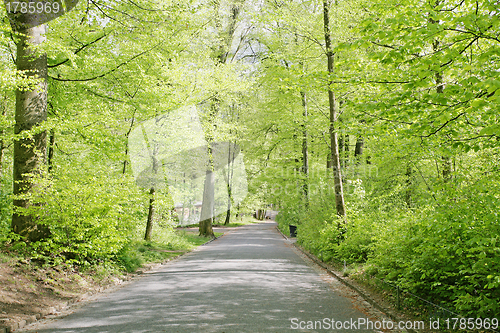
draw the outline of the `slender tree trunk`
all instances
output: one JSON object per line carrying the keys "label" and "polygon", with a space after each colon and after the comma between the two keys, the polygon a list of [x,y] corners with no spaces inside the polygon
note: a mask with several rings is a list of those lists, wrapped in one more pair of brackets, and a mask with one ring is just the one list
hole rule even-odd
{"label": "slender tree trunk", "polygon": [[[36,221],[32,216],[23,214],[20,210],[28,208],[32,203],[25,197],[34,191],[37,185],[32,176],[40,173],[46,162],[47,140],[47,133],[43,131],[36,134],[28,135],[23,139],[19,139],[14,142],[14,160],[13,171],[14,193],[15,198],[13,202],[14,208],[12,219],[12,230],[16,233],[26,237],[30,241],[37,241],[49,235],[48,227],[37,225]],[[27,76],[36,77],[41,79],[34,90],[17,90],[16,96],[15,135],[32,130],[47,120],[47,56],[43,54],[37,54],[33,48],[45,42],[45,24],[21,32],[17,46],[17,69],[24,72]]]}
{"label": "slender tree trunk", "polygon": [[[441,159],[443,181],[447,182],[451,180],[452,168],[452,161],[450,156],[442,156]],[[443,81],[443,77],[442,72],[436,71],[435,75],[436,87],[436,92],[441,95],[444,91]],[[432,45],[434,53],[439,51],[440,41],[437,39],[435,39]],[[439,22],[432,19],[429,19],[430,24],[438,24]],[[440,3],[436,0],[435,4],[436,6]]]}
{"label": "slender tree trunk", "polygon": [[[451,180],[452,170],[452,160],[450,156],[443,156],[441,157],[442,161],[442,175],[445,182],[447,182]],[[436,72],[436,85],[437,83],[436,92],[441,95],[444,91],[443,80],[442,73],[438,72]],[[437,39],[433,45],[434,50],[437,51],[439,45],[439,41],[438,42]]]}
{"label": "slender tree trunk", "polygon": [[[0,188],[2,183],[3,182],[1,182],[3,174],[3,164],[4,150],[6,149],[5,144],[3,138],[2,140],[4,133],[4,128],[0,129]],[[7,106],[6,105],[2,103],[1,108],[2,106],[2,114],[1,112],[2,117],[5,117],[6,115]]]}
{"label": "slender tree trunk", "polygon": [[358,136],[356,140],[355,148],[354,152],[355,168],[356,176],[359,176],[360,171],[359,168],[362,159],[364,144],[364,140],[362,136]]}
{"label": "slender tree trunk", "polygon": [[[199,236],[214,237],[212,226],[214,219],[215,181],[215,174],[213,169],[212,150],[211,146],[213,143],[212,133],[206,133],[205,138],[208,145],[208,153],[209,159],[205,178],[201,212],[199,224]],[[212,120],[218,112],[217,101],[214,101],[212,113],[209,121],[214,128],[215,129],[214,121]]]}
{"label": "slender tree trunk", "polygon": [[354,154],[356,161],[357,164],[359,164],[363,153],[364,144],[364,140],[362,136],[358,136],[356,142]]}
{"label": "slender tree trunk", "polygon": [[334,54],[332,49],[331,34],[329,24],[329,0],[324,0],[323,3],[324,25],[325,41],[328,64],[328,71],[329,75],[328,84],[329,109],[330,113],[330,124],[329,128],[331,147],[332,166],[334,178],[334,184],[336,203],[337,214],[342,217],[346,216],[343,190],[341,168],[339,156],[338,135],[335,129],[335,123],[337,120],[338,113],[337,108],[335,94],[332,87],[333,81],[332,77],[334,72]]}
{"label": "slender tree trunk", "polygon": [[[1,138],[0,140],[0,187],[1,185],[1,180],[3,176],[3,163],[4,151],[5,147],[4,142]],[[1,130],[0,135],[3,135],[3,131],[2,132]]]}
{"label": "slender tree trunk", "polygon": [[350,138],[349,134],[346,134],[344,137],[344,164],[343,166],[345,170],[347,168],[349,164],[350,152]]}
{"label": "slender tree trunk", "polygon": [[[1,138],[0,141],[0,189],[2,184],[3,170],[3,160],[5,147],[4,142]],[[0,133],[1,136],[3,134],[1,133]]]}
{"label": "slender tree trunk", "polygon": [[53,162],[55,143],[55,130],[53,129],[51,129],[50,133],[48,149],[48,157],[47,159],[48,171],[51,172],[53,168]]}
{"label": "slender tree trunk", "polygon": [[344,167],[345,160],[344,147],[344,137],[341,133],[338,137],[338,145],[340,164],[343,169]]}
{"label": "slender tree trunk", "polygon": [[339,137],[339,145],[338,143],[339,149],[339,156],[342,169],[344,170],[348,167],[349,155],[349,135],[347,134],[344,135],[340,134]]}
{"label": "slender tree trunk", "polygon": [[406,187],[405,198],[405,202],[408,208],[412,208],[412,187],[413,179],[412,181],[413,170],[410,164],[408,164],[407,167],[405,175],[406,177]]}
{"label": "slender tree trunk", "polygon": [[[151,188],[149,193],[150,195],[147,220],[146,229],[144,240],[149,241],[151,240],[153,227],[155,208],[154,210],[155,194],[154,183]],[[148,143],[148,148],[150,152],[150,155],[152,159],[152,177],[156,179],[156,176],[161,165],[160,161],[158,159],[159,144],[154,141],[151,143],[151,147]]]}
{"label": "slender tree trunk", "polygon": [[126,169],[128,162],[127,155],[128,157],[128,139],[133,128],[134,123],[135,121],[135,117],[136,111],[135,109],[134,113],[129,129],[125,136],[126,136],[125,151],[125,158],[123,163],[123,167],[122,174],[124,174],[126,173]]}
{"label": "slender tree trunk", "polygon": [[305,205],[305,208],[308,209],[309,207],[309,167],[308,144],[308,135],[306,123],[308,118],[308,111],[307,96],[305,92],[301,92],[303,111],[304,122],[302,126],[302,160],[303,162],[302,171],[304,178],[302,187]]}
{"label": "slender tree trunk", "polygon": [[228,225],[230,222],[231,213],[232,191],[232,181],[234,173],[234,163],[236,148],[236,144],[234,144],[234,149],[231,150],[232,143],[229,143],[228,150],[228,163],[227,184],[227,188],[228,198],[226,217],[224,224],[224,225]]}
{"label": "slender tree trunk", "polygon": [[228,225],[230,223],[231,213],[231,189],[229,185],[228,188],[228,200],[227,207],[226,216],[225,220],[224,225]]}
{"label": "slender tree trunk", "polygon": [[[242,1],[239,0],[232,3],[230,8],[231,14],[230,20],[227,32],[225,34],[221,34],[222,24],[218,12],[220,8],[220,1],[214,1],[215,17],[215,23],[216,27],[219,31],[220,42],[216,49],[216,57],[218,64],[226,64],[236,29],[237,20],[241,9]],[[212,227],[213,219],[214,221],[215,179],[215,173],[211,170],[207,170],[204,184],[204,188],[202,208],[199,226],[199,232],[200,236],[215,237]],[[218,102],[216,98],[214,98],[214,103],[210,122],[218,112]],[[210,136],[206,136],[206,140],[210,146],[213,142],[213,138]],[[213,168],[213,161],[210,161],[210,168]],[[227,215],[225,224],[229,220]],[[228,205],[228,211],[230,208],[230,202]],[[227,212],[230,219],[230,211]],[[213,122],[211,126],[215,126]]]}
{"label": "slender tree trunk", "polygon": [[152,231],[153,227],[154,211],[155,191],[155,189],[151,188],[149,193],[150,195],[149,206],[147,222],[145,235],[144,240],[147,241],[151,241]]}
{"label": "slender tree trunk", "polygon": [[443,168],[442,173],[444,181],[447,182],[451,180],[452,176],[452,161],[451,157],[447,156],[443,156],[442,158],[442,162]]}

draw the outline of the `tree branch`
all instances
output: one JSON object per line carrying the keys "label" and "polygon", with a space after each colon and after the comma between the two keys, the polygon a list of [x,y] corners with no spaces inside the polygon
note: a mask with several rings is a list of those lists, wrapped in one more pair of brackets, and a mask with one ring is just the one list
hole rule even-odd
{"label": "tree branch", "polygon": [[[89,46],[90,46],[96,43],[102,39],[107,36],[106,32],[105,34],[92,41],[88,43],[83,45],[72,53],[76,54],[75,55],[82,51]],[[54,65],[49,65],[46,67],[50,68],[54,68],[64,64],[68,62],[69,60],[69,58],[65,60],[58,63]]]}
{"label": "tree branch", "polygon": [[461,113],[455,117],[451,119],[450,119],[441,125],[441,126],[431,133],[427,135],[419,136],[422,138],[427,138],[434,135],[438,132],[440,131],[450,123],[456,120],[465,114],[465,112],[463,112]]}
{"label": "tree branch", "polygon": [[121,67],[128,64],[137,58],[151,51],[160,45],[162,43],[159,43],[149,49],[144,51],[121,63],[116,67],[102,74],[94,76],[94,77],[82,79],[64,79],[56,77],[50,76],[48,77],[56,81],[65,82],[83,82],[92,81],[106,76],[116,71]]}

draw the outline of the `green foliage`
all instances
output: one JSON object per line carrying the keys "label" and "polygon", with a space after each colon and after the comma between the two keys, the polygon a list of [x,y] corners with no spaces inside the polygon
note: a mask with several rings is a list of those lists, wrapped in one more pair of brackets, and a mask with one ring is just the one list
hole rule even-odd
{"label": "green foliage", "polygon": [[[452,206],[428,209],[412,218],[408,218],[395,228],[390,229],[388,234],[379,236],[373,257],[370,262],[377,265],[382,276],[395,281],[406,289],[446,306],[454,303],[456,309],[465,315],[473,315],[481,317],[487,317],[498,313],[498,286],[495,277],[500,267],[498,256],[500,249],[498,242],[499,229],[496,217],[492,219],[496,208],[489,203],[477,204],[475,197],[462,198],[462,203],[467,203],[468,207]],[[470,207],[475,211],[468,211]],[[499,200],[495,198],[492,203]]]}
{"label": "green foliage", "polygon": [[[211,111],[200,115],[207,135],[217,141],[238,141],[245,152],[250,194],[238,209],[247,215],[272,203],[280,210],[277,220],[281,230],[287,234],[289,224],[298,225],[298,243],[327,260],[366,264],[369,271],[421,296],[449,306],[467,316],[493,317],[499,313],[500,279],[498,208],[500,204],[499,165],[499,74],[500,54],[498,4],[488,0],[471,2],[345,1],[331,3],[331,20],[335,51],[334,74],[327,76],[324,52],[321,2],[267,1],[241,8],[242,26],[252,25],[238,43],[217,49],[226,37],[211,22],[225,19],[221,9],[207,2],[139,0],[132,2],[121,1],[81,3],[71,12],[52,22],[42,49],[49,57],[49,120],[40,129],[54,132],[50,173],[41,180],[30,209],[25,211],[51,230],[51,237],[31,245],[10,234],[12,153],[15,97],[12,91],[34,84],[16,72],[11,54],[15,47],[2,2],[0,6],[1,94],[0,142],[5,155],[0,167],[0,239],[11,239],[13,250],[53,265],[65,260],[83,266],[116,260],[126,271],[133,271],[145,262],[166,260],[175,251],[184,251],[207,240],[185,231],[175,232],[171,215],[172,197],[165,191],[156,191],[156,215],[152,242],[142,242],[149,195],[136,186],[131,176],[126,135],[139,123],[182,105],[211,105]],[[330,150],[326,79],[332,80],[340,115],[335,127],[344,144],[341,155],[348,220],[337,219],[332,181],[325,164]],[[309,155],[309,175],[303,174],[302,147],[306,132]],[[364,139],[364,152],[355,158],[352,153],[358,138]],[[229,52],[226,64],[213,57],[226,48]],[[309,190],[307,199],[303,191],[306,183]]]}
{"label": "green foliage", "polygon": [[297,200],[293,201],[289,201],[285,202],[281,208],[280,212],[276,218],[279,228],[285,233],[289,233],[288,225],[293,225],[298,226],[303,224],[306,218],[306,215],[302,205],[301,205],[300,201]]}
{"label": "green foliage", "polygon": [[11,196],[7,193],[0,191],[0,237],[5,237],[5,236],[8,232],[10,229],[10,221],[12,214],[12,201]]}
{"label": "green foliage", "polygon": [[[325,137],[328,130],[325,93],[325,58],[310,56],[310,50],[322,55],[320,3],[284,3],[279,6],[269,2],[259,23],[274,34],[262,33],[260,37],[268,49],[263,63],[252,121],[262,134],[248,140],[253,152],[253,189],[262,189],[268,202],[279,204],[278,224],[287,233],[289,224],[298,224],[298,242],[325,260],[367,265],[370,272],[395,283],[407,290],[468,316],[493,317],[499,313],[498,217],[496,211],[499,206],[498,112],[499,106],[498,56],[500,48],[498,37],[500,22],[494,5],[488,0],[473,3],[448,1],[430,2],[399,2],[373,0],[361,5],[362,11],[348,1],[332,4],[332,37],[336,48],[334,86],[341,116],[335,126],[342,140],[347,140],[348,149],[341,151],[344,191],[348,213],[345,225],[337,218],[330,184],[324,177],[326,156],[330,146]],[[302,136],[304,128],[308,131],[309,177],[299,174],[302,163]],[[362,156],[353,157],[353,137],[363,137],[365,145]],[[309,116],[304,117],[299,92],[307,92]],[[309,208],[305,204],[301,190],[303,181],[309,185]],[[351,6],[348,15],[342,6]]]}
{"label": "green foliage", "polygon": [[67,260],[78,263],[86,261],[105,260],[120,250],[127,241],[127,235],[133,226],[138,213],[130,200],[135,194],[122,182],[127,179],[109,179],[106,174],[97,172],[88,178],[77,178],[72,175],[57,174],[57,179],[44,181],[45,186],[40,187],[32,199],[33,205],[23,213],[35,216],[39,224],[47,226],[50,231],[50,237],[38,242],[29,244],[28,249],[35,257]]}
{"label": "green foliage", "polygon": [[123,247],[119,253],[117,253],[116,260],[119,265],[127,272],[134,272],[144,264],[144,259],[140,251],[131,243]]}
{"label": "green foliage", "polygon": [[185,249],[179,249],[174,252],[171,245],[163,242],[159,243],[155,242],[137,241],[135,242],[130,242],[117,253],[116,258],[117,264],[123,269],[128,272],[134,272],[144,264],[146,263],[163,262],[170,258],[177,256],[185,251]]}

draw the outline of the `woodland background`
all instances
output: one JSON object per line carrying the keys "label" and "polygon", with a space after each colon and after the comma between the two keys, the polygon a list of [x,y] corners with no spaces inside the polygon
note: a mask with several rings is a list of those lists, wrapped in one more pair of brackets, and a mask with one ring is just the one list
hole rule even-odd
{"label": "woodland background", "polygon": [[[5,247],[51,265],[66,261],[74,265],[107,262],[121,264],[129,245],[143,238],[147,222],[151,222],[150,238],[173,243],[176,220],[168,189],[152,191],[138,187],[130,169],[127,139],[135,125],[172,110],[189,105],[211,105],[200,117],[206,133],[212,140],[238,143],[244,153],[250,192],[243,204],[230,206],[230,214],[248,214],[272,204],[279,210],[278,224],[285,231],[289,224],[298,225],[298,242],[325,260],[342,261],[467,316],[491,318],[500,316],[500,229],[498,211],[500,204],[499,159],[500,137],[500,5],[497,0],[461,1],[367,0],[363,1],[193,0],[82,0],[73,11],[47,24],[47,39],[36,51],[47,56],[48,77],[47,120],[32,129],[14,134],[16,91],[35,89],[37,78],[16,69],[16,45],[20,34],[13,32],[3,7],[0,11],[0,236]],[[37,186],[26,195],[31,206],[17,213],[30,215],[38,225],[46,226],[51,234],[38,241],[26,239],[22,232],[12,232],[14,142],[44,133],[47,137],[43,161],[30,177]],[[227,213],[209,223],[225,222]]]}

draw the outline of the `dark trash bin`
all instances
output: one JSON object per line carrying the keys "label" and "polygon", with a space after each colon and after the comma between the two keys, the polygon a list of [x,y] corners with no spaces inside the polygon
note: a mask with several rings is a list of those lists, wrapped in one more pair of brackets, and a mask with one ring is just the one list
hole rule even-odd
{"label": "dark trash bin", "polygon": [[293,225],[289,225],[290,237],[296,237],[296,234],[297,226]]}

